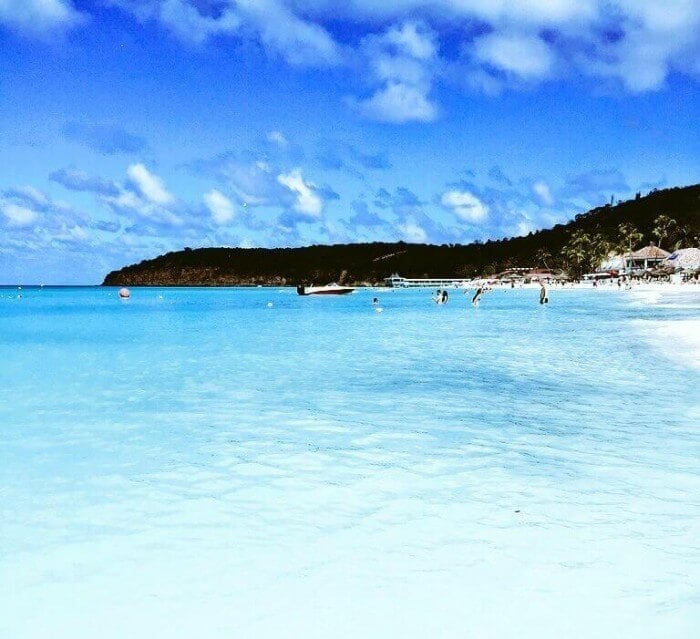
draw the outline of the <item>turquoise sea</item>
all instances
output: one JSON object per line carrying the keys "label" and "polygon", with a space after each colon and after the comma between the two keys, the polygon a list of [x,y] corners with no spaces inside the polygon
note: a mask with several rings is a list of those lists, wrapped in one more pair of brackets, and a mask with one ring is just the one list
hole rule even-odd
{"label": "turquoise sea", "polygon": [[[364,638],[694,638],[700,636],[700,294],[695,291],[551,291],[549,306],[539,306],[537,290],[498,290],[487,294],[477,309],[457,290],[445,307],[432,304],[429,290],[371,291],[335,298],[298,297],[292,289],[132,289],[132,299],[120,302],[113,288],[0,288],[0,636],[4,639],[219,639],[235,637]],[[381,314],[370,305],[374,295],[381,299]]]}

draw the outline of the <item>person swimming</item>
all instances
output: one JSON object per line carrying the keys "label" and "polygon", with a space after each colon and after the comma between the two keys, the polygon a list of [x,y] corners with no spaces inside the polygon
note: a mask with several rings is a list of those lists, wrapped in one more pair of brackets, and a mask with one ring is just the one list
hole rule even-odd
{"label": "person swimming", "polygon": [[374,297],[372,301],[372,305],[375,306],[377,306],[379,303],[379,299],[376,297]]}
{"label": "person swimming", "polygon": [[447,289],[442,291],[441,302],[442,304],[446,304],[448,301],[449,297]]}
{"label": "person swimming", "polygon": [[476,306],[477,305],[478,305],[480,299],[483,294],[484,290],[484,287],[480,285],[477,289],[472,299],[472,304]]}

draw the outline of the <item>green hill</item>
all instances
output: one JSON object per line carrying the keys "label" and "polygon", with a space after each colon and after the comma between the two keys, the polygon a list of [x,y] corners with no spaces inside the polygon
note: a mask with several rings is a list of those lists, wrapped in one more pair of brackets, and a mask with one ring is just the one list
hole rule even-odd
{"label": "green hill", "polygon": [[654,191],[643,197],[598,208],[576,216],[572,221],[520,237],[463,245],[433,245],[398,243],[370,243],[275,249],[206,248],[173,252],[108,273],[103,285],[289,285],[301,282],[325,283],[335,281],[351,284],[376,284],[395,271],[406,277],[468,277],[499,272],[512,266],[562,268],[575,275],[593,267],[598,260],[612,250],[622,251],[655,242],[664,248],[698,245],[700,232],[700,183],[692,186]]}

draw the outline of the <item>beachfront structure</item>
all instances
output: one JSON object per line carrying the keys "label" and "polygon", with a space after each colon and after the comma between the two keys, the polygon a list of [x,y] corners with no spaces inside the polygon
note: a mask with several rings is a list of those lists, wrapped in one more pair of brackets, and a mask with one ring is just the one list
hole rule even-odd
{"label": "beachfront structure", "polygon": [[622,255],[611,252],[601,264],[599,268],[598,272],[608,273],[611,271],[615,271],[619,273],[624,273],[626,266],[626,259],[625,255]]}
{"label": "beachfront structure", "polygon": [[405,278],[395,273],[385,279],[386,286],[394,288],[404,288],[427,287],[431,288],[460,287],[465,286],[467,281],[460,278]]}
{"label": "beachfront structure", "polygon": [[511,268],[492,276],[487,279],[497,280],[501,282],[517,282],[528,283],[532,281],[537,281],[544,280],[548,281],[561,280],[567,280],[568,278],[563,272],[556,272],[549,269],[533,268]]}
{"label": "beachfront structure", "polygon": [[697,271],[700,267],[700,248],[686,248],[676,250],[663,261],[663,266],[671,267],[675,270],[686,271]]}
{"label": "beachfront structure", "polygon": [[652,243],[647,246],[639,250],[629,253],[623,255],[611,253],[606,258],[595,273],[591,273],[584,275],[584,279],[597,279],[603,277],[607,277],[621,275],[626,275],[649,271],[664,265],[670,253],[658,247]]}
{"label": "beachfront structure", "polygon": [[664,260],[670,256],[670,253],[658,247],[652,243],[647,246],[635,252],[625,255],[625,271],[633,272],[641,270],[644,271],[661,266]]}

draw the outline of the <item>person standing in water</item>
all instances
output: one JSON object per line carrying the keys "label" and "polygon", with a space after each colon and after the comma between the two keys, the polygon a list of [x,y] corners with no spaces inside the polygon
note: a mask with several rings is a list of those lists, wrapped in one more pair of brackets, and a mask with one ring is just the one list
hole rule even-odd
{"label": "person standing in water", "polygon": [[484,290],[482,285],[480,285],[477,289],[472,299],[472,304],[476,306],[479,302],[480,298],[482,295]]}
{"label": "person standing in water", "polygon": [[539,298],[540,304],[547,304],[548,302],[547,290],[545,286],[543,281],[540,281],[540,296]]}

